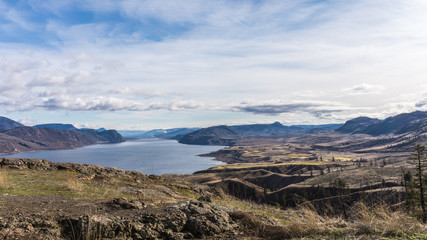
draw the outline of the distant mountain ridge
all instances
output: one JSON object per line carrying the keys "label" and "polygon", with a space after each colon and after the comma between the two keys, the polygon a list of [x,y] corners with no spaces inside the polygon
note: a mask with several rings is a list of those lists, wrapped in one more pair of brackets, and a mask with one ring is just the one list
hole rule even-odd
{"label": "distant mountain ridge", "polygon": [[255,124],[243,125],[225,126],[225,125],[203,128],[185,135],[178,142],[186,144],[209,145],[233,145],[240,139],[251,137],[273,137],[298,135],[311,133],[319,131],[329,130],[333,130],[343,125],[340,124],[314,125],[285,126],[278,122],[270,124]]}
{"label": "distant mountain ridge", "polygon": [[181,139],[184,135],[195,131],[199,129],[200,128],[174,128],[170,129],[155,129],[147,131],[127,130],[118,130],[118,132],[126,138],[154,138],[169,139],[173,139],[177,140]]}
{"label": "distant mountain ridge", "polygon": [[35,128],[50,128],[58,130],[76,130],[78,129],[71,124],[70,124],[52,123],[50,124],[43,124],[32,126]]}
{"label": "distant mountain ridge", "polygon": [[230,126],[230,128],[234,129],[241,133],[242,135],[249,136],[274,135],[281,135],[295,133],[300,133],[305,131],[303,128],[290,126],[290,127],[282,125],[282,124],[278,122],[274,122],[273,124],[258,124],[244,125],[240,125]]}
{"label": "distant mountain ridge", "polygon": [[405,113],[394,116],[381,120],[373,118],[363,117],[356,118],[348,121],[341,127],[335,131],[342,133],[357,134],[367,134],[372,136],[387,135],[393,134],[396,135],[401,134],[416,133],[427,132],[427,112],[421,111],[416,111],[409,113]]}
{"label": "distant mountain ridge", "polygon": [[333,131],[345,134],[365,134],[373,136],[389,135],[392,136],[401,136],[393,141],[401,144],[390,145],[390,147],[396,146],[396,148],[405,144],[410,145],[420,137],[424,137],[427,133],[427,111],[416,111],[409,113],[405,113],[390,117],[383,120],[366,117],[360,117],[349,120],[344,124],[308,125],[301,125],[285,126],[278,122],[271,124],[257,124],[229,126],[216,126],[197,130],[184,136],[179,143],[191,144],[212,145],[233,145],[240,139],[262,137],[283,137],[296,136],[306,134],[313,134],[324,131]]}

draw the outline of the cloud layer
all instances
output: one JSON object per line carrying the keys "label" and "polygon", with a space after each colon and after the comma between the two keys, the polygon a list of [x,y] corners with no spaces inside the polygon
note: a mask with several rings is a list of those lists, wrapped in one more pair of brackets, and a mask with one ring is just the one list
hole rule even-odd
{"label": "cloud layer", "polygon": [[[130,111],[142,118],[160,111],[167,111],[168,126],[177,126],[172,122],[183,113],[188,114],[187,120],[202,124],[206,112],[217,113],[217,123],[256,121],[310,122],[317,123],[340,121],[359,115],[382,117],[400,112],[427,109],[423,87],[427,71],[424,65],[427,60],[427,30],[423,23],[427,21],[427,4],[419,0],[392,1],[290,1],[224,1],[197,0],[175,1],[153,0],[136,1],[130,0],[115,1],[111,0],[67,1],[42,0],[10,1],[0,0],[0,114],[19,118],[40,118],[40,112],[95,112],[95,118],[106,112],[114,112],[118,115]],[[111,125],[118,124],[113,118],[94,120],[96,125],[109,121]],[[154,121],[143,123],[149,126],[158,127]]]}

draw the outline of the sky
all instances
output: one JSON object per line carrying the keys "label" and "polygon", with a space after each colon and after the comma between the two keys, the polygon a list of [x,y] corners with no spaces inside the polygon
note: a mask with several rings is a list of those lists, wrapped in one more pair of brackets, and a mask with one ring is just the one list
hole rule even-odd
{"label": "sky", "polygon": [[128,130],[145,130],[157,128],[192,127],[204,127],[223,124],[243,124],[280,122],[284,125],[341,123],[358,116],[384,118],[401,113],[427,109],[427,0],[268,0],[55,0],[0,0],[0,115],[31,125],[43,123],[70,123],[80,127],[101,127]]}

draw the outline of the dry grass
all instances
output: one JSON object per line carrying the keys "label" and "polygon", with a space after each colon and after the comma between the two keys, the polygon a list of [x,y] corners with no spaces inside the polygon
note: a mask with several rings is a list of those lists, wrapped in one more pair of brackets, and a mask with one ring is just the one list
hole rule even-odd
{"label": "dry grass", "polygon": [[296,162],[276,163],[270,163],[272,164],[267,163],[255,164],[257,163],[247,164],[223,164],[212,168],[210,168],[214,170],[225,169],[250,169],[255,168],[272,167],[279,166],[296,165],[300,165],[313,166],[317,165],[317,166],[321,165],[325,165],[328,164],[324,162],[306,161],[294,161]]}
{"label": "dry grass", "polygon": [[77,192],[82,191],[84,184],[79,180],[75,174],[70,174],[66,182],[66,187],[70,190],[75,191]]}
{"label": "dry grass", "polygon": [[292,209],[286,210],[288,215],[286,221],[286,222],[283,226],[284,232],[286,232],[287,236],[291,238],[304,238],[308,237],[313,238],[323,236],[327,236],[334,239],[340,236],[345,235],[345,229],[348,228],[348,223],[343,219],[339,216],[325,216],[318,214],[316,210],[310,206],[304,206],[297,209]]}
{"label": "dry grass", "polygon": [[38,195],[51,195],[64,196],[79,199],[104,199],[125,198],[131,200],[138,200],[150,203],[173,203],[184,200],[198,198],[199,196],[196,191],[185,184],[181,187],[176,187],[172,182],[154,178],[140,179],[136,180],[125,176],[101,177],[89,176],[84,176],[77,172],[67,171],[47,171],[8,169],[10,170],[0,172],[0,182],[7,182],[7,188],[0,187],[0,194],[21,195],[27,196]]}
{"label": "dry grass", "polygon": [[[353,161],[354,159],[350,157],[338,156],[333,156],[336,162],[337,161],[345,162],[349,161]],[[331,159],[326,159],[326,161],[331,161]]]}
{"label": "dry grass", "polygon": [[7,172],[3,170],[0,170],[0,189],[7,189],[9,187],[8,178]]}
{"label": "dry grass", "polygon": [[[222,203],[237,209],[231,216],[240,222],[241,230],[248,233],[248,235],[254,235],[263,239],[427,239],[427,226],[422,224],[414,218],[399,210],[392,210],[388,205],[378,205],[370,208],[362,203],[356,204],[351,210],[352,214],[349,219],[344,219],[338,215],[322,215],[309,205],[302,206],[296,209],[289,209],[283,210],[269,206],[260,205],[230,200]],[[262,215],[276,223],[274,224],[263,220]]]}
{"label": "dry grass", "polygon": [[[371,208],[362,203],[357,203],[353,209],[355,221],[352,225],[357,235],[377,235],[385,237],[408,237],[423,233],[427,233],[427,226],[422,224],[412,217],[400,210],[392,211],[390,207],[384,204],[381,204]],[[427,239],[426,237],[422,239]]]}

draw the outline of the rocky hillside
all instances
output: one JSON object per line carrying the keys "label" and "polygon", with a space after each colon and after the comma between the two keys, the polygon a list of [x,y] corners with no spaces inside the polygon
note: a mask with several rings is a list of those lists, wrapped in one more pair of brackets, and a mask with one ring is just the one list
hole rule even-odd
{"label": "rocky hillside", "polygon": [[[320,215],[312,208],[304,207],[284,209],[240,200],[229,196],[216,189],[205,185],[187,183],[181,176],[148,176],[141,173],[97,166],[65,163],[54,163],[45,160],[29,159],[4,159],[0,160],[0,238],[5,240],[14,239],[143,239],[403,239],[422,239],[427,227],[400,211],[392,211],[384,206],[368,207],[362,204],[349,209],[349,219],[344,219],[340,216]],[[271,175],[264,178],[274,181],[278,176]]]}
{"label": "rocky hillside", "polygon": [[0,136],[1,153],[11,153],[28,151],[41,150],[66,149],[70,149],[98,143],[116,143],[124,141],[123,137],[114,130],[110,130],[101,132],[97,132],[94,130],[58,130],[50,128],[19,127],[18,127],[16,128],[10,129],[4,132]]}
{"label": "rocky hillside", "polygon": [[[234,210],[205,201],[214,193],[203,190],[203,187],[195,187],[183,182],[174,182],[155,176],[148,176],[141,173],[91,165],[84,165],[64,163],[54,163],[46,160],[34,159],[3,159],[0,162],[0,237],[4,239],[185,239],[201,238],[213,236],[223,239],[236,239],[239,235],[237,221],[230,216]],[[29,186],[25,181],[31,181],[33,185]],[[195,200],[202,195],[203,201]]]}

